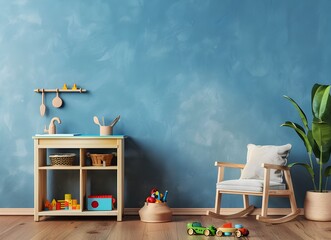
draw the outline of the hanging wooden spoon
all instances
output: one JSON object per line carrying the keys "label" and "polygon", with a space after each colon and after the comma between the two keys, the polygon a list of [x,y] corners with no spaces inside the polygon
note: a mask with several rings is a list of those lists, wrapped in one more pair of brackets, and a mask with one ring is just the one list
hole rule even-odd
{"label": "hanging wooden spoon", "polygon": [[40,115],[43,117],[45,114],[46,109],[46,105],[44,103],[44,89],[42,89],[42,102],[40,106]]}
{"label": "hanging wooden spoon", "polygon": [[53,106],[57,108],[60,108],[61,107],[63,102],[61,98],[59,96],[59,89],[56,89],[56,96],[52,101]]}

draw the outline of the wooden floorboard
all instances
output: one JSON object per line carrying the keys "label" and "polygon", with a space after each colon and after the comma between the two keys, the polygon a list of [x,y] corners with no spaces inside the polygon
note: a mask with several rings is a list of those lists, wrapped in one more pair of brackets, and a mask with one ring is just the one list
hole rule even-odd
{"label": "wooden floorboard", "polygon": [[0,239],[41,240],[51,240],[56,239],[61,240],[65,239],[76,240],[91,240],[106,240],[110,239],[117,240],[177,240],[236,239],[235,237],[208,237],[201,235],[189,236],[186,231],[186,225],[188,222],[197,221],[201,222],[203,226],[213,225],[217,227],[221,226],[224,222],[240,223],[250,230],[250,235],[246,238],[240,239],[282,240],[286,239],[301,240],[324,240],[331,239],[331,222],[320,222],[308,221],[302,216],[297,217],[294,221],[286,223],[274,225],[262,223],[255,220],[255,216],[250,216],[242,218],[227,220],[214,219],[208,216],[173,216],[173,221],[165,223],[145,223],[140,221],[138,216],[125,216],[123,222],[117,222],[115,217],[42,217],[40,222],[34,222],[33,216],[0,216]]}

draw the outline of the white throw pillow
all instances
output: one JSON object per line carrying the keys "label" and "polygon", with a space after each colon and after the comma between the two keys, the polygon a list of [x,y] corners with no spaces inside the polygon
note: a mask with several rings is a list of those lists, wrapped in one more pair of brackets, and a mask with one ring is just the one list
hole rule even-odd
{"label": "white throw pillow", "polygon": [[[248,144],[247,147],[248,151],[247,152],[247,162],[241,174],[241,179],[264,179],[264,168],[261,167],[262,163],[266,163],[278,165],[286,165],[288,156],[292,146],[288,144],[280,146],[268,145],[261,146],[261,145]],[[270,181],[283,182],[283,178],[282,171],[273,169],[270,169]]]}

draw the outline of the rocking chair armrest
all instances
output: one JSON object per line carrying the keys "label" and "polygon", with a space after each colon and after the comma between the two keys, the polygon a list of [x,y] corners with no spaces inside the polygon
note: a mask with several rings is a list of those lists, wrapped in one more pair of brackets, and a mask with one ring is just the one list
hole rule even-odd
{"label": "rocking chair armrest", "polygon": [[226,162],[215,162],[215,166],[217,167],[221,167],[234,168],[238,168],[243,169],[245,166],[245,164],[232,163]]}
{"label": "rocking chair armrest", "polygon": [[290,168],[286,166],[271,164],[266,163],[262,163],[262,165],[261,165],[263,168],[270,169],[285,170],[283,171],[287,170],[290,170]]}

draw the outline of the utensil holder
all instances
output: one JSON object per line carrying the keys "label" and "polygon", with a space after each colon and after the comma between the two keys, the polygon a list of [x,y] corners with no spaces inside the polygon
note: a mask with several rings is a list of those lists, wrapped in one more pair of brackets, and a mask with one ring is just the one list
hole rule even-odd
{"label": "utensil holder", "polygon": [[112,135],[113,129],[111,126],[100,126],[100,135]]}

